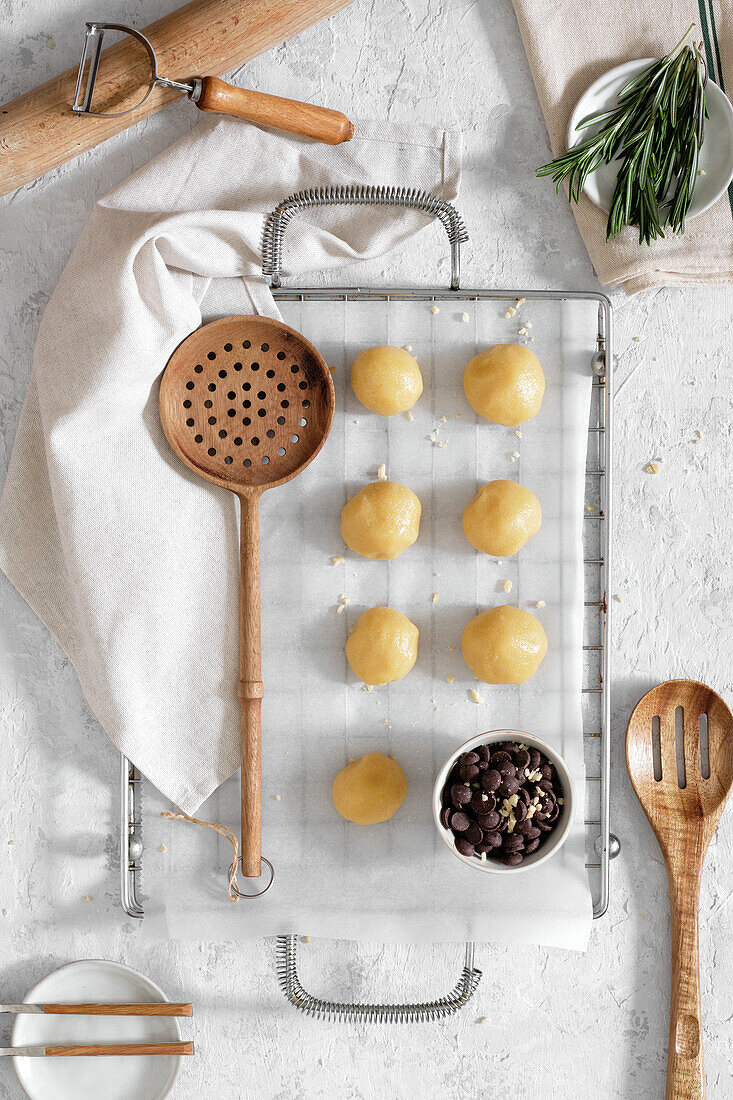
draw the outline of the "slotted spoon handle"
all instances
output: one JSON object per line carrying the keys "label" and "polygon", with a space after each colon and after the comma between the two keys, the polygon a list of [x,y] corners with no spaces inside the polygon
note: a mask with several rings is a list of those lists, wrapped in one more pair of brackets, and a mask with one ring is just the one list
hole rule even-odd
{"label": "slotted spoon handle", "polygon": [[705,1084],[701,1022],[699,955],[699,906],[700,882],[704,850],[701,832],[696,843],[692,835],[688,835],[687,844],[679,851],[679,858],[672,858],[668,864],[672,935],[672,977],[667,1076],[665,1100],[705,1100]]}
{"label": "slotted spoon handle", "polygon": [[234,86],[216,77],[203,77],[201,93],[195,103],[201,111],[225,114],[332,145],[352,140],[355,127],[344,114],[335,110]]}
{"label": "slotted spoon handle", "polygon": [[259,492],[241,493],[240,566],[240,678],[238,690],[241,706],[241,819],[242,869],[245,877],[259,877],[261,873],[261,703],[263,692],[261,674],[260,552],[259,509]]}

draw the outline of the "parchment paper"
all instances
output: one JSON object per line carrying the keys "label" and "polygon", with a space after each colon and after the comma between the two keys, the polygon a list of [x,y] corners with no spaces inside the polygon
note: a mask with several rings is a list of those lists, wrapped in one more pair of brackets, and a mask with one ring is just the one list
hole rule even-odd
{"label": "parchment paper", "polygon": [[[276,866],[271,890],[256,901],[228,903],[224,880],[232,849],[207,830],[157,817],[164,803],[154,792],[146,798],[145,924],[151,935],[223,939],[290,933],[393,942],[492,940],[586,948],[591,919],[591,901],[584,861],[584,772],[581,707],[583,599],[582,530],[587,435],[596,316],[594,303],[528,302],[507,320],[507,301],[437,301],[438,314],[425,302],[279,302],[284,319],[316,343],[333,369],[338,402],[334,426],[322,454],[292,483],[265,493],[262,501],[263,773],[263,852]],[[474,873],[454,857],[437,834],[430,809],[434,775],[450,753],[472,734],[503,727],[532,731],[558,747],[575,777],[576,813],[572,834],[561,852],[542,867],[509,877]],[[548,380],[542,411],[517,432],[479,420],[465,400],[461,381],[464,364],[478,350],[496,342],[525,342],[530,334]],[[478,611],[506,602],[537,613],[549,637],[549,653],[535,677],[522,687],[479,685],[461,659],[462,626]],[[382,462],[390,479],[404,482],[419,495],[423,508],[420,537],[413,547],[392,562],[370,562],[349,552],[339,535],[340,512],[346,500],[376,475]],[[483,482],[501,477],[517,479],[537,493],[543,508],[542,530],[515,557],[500,561],[475,552],[462,535],[461,511]],[[420,628],[419,658],[411,674],[398,683],[366,691],[350,670],[343,652],[347,634],[364,608],[386,603],[403,611]],[[330,792],[334,775],[349,759],[375,749],[395,756],[408,776],[408,798],[391,822],[366,828],[347,823],[334,811]],[[425,390],[412,415],[383,419],[360,407],[348,384],[349,363],[362,348],[379,343],[410,344],[424,374]],[[206,802],[197,815],[239,829],[237,780],[228,782]],[[476,688],[484,702],[473,702],[470,689]]]}

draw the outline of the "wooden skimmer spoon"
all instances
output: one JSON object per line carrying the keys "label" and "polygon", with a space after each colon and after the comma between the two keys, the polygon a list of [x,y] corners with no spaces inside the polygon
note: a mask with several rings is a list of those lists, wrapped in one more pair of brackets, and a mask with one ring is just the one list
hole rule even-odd
{"label": "wooden skimmer spoon", "polygon": [[161,381],[159,404],[162,425],[169,443],[181,460],[197,475],[238,495],[241,504],[240,573],[240,621],[241,779],[242,873],[249,878],[261,874],[261,698],[259,535],[259,498],[265,489],[284,484],[301,472],[321,450],[332,424],[335,400],[332,376],[320,353],[300,333],[279,321],[259,316],[242,315],[222,318],[196,330],[179,345],[168,362]]}
{"label": "wooden skimmer spoon", "polygon": [[[699,682],[675,679],[655,687],[640,700],[629,719],[626,742],[627,763],[632,784],[660,844],[667,865],[672,922],[672,980],[666,1100],[703,1100],[705,1089],[700,1008],[698,917],[701,876],[706,853],[733,783],[733,715],[718,694]],[[655,775],[654,742],[658,720],[659,748]],[[707,729],[707,753],[701,751],[701,730]]]}

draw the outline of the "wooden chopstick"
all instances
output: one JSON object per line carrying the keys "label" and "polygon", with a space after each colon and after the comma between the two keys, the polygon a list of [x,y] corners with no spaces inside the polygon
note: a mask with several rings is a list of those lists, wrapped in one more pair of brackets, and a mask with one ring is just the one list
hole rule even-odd
{"label": "wooden chopstick", "polygon": [[59,1003],[47,1003],[42,1006],[43,1014],[118,1016],[192,1016],[192,1004],[157,1002],[155,1003],[112,1003],[108,1004],[92,1003],[67,1004]]}
{"label": "wooden chopstick", "polygon": [[45,1046],[45,1056],[93,1056],[108,1055],[112,1056],[151,1055],[194,1055],[194,1042],[174,1042],[172,1043],[144,1043],[101,1045],[63,1045]]}

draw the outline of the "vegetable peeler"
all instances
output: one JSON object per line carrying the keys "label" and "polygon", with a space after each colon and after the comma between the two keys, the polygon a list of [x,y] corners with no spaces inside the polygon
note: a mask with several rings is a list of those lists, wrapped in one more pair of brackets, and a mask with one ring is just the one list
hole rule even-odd
{"label": "vegetable peeler", "polygon": [[[342,112],[318,106],[237,87],[214,76],[194,76],[182,81],[159,76],[155,51],[151,42],[143,33],[133,28],[113,23],[87,22],[85,40],[77,80],[72,110],[76,116],[119,117],[133,112],[142,106],[157,86],[174,89],[186,95],[202,111],[226,114],[297,135],[334,145],[350,140],[354,133],[354,126]],[[103,59],[102,46],[105,31],[113,31],[130,36],[143,46],[149,66],[141,70],[140,96],[131,103],[121,110],[93,110],[93,96],[102,90],[111,98],[104,106],[116,107],[115,95],[121,95],[120,89],[100,77],[100,63]]]}

